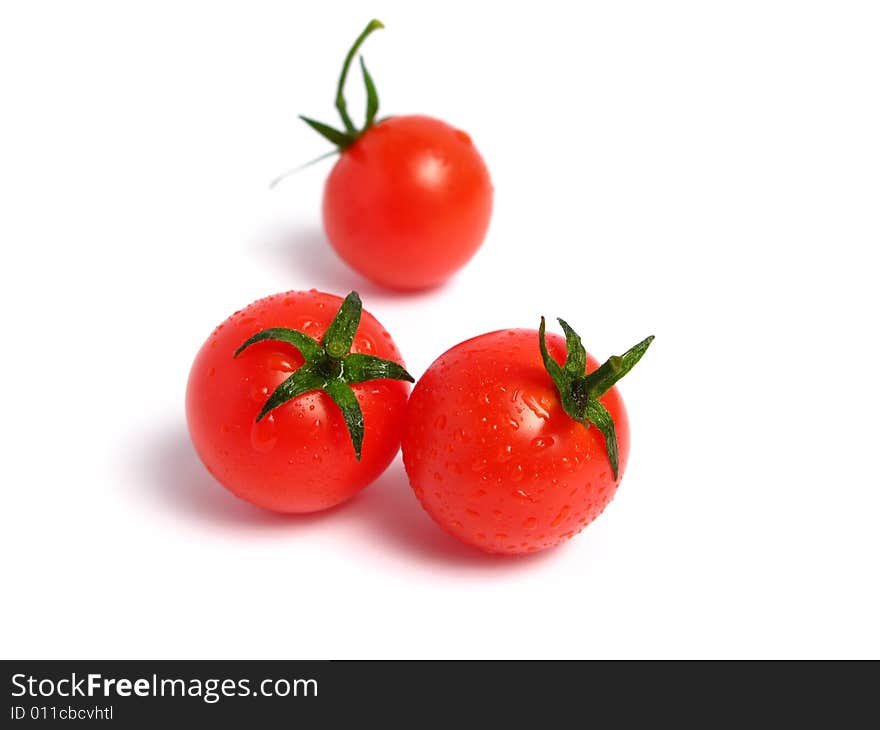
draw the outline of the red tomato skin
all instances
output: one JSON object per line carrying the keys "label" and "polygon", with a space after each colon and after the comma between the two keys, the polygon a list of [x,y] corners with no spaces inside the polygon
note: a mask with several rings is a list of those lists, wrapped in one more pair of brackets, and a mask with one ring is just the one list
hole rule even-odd
{"label": "red tomato skin", "polygon": [[475,253],[487,234],[492,208],[493,190],[487,167],[467,134],[439,120],[424,116],[400,116],[387,119],[368,129],[353,145],[344,151],[326,180],[323,202],[323,222],[328,239],[341,258],[362,275],[380,285],[397,290],[416,290],[439,285],[465,264]]}
{"label": "red tomato skin", "polygon": [[[198,455],[214,477],[238,497],[266,509],[284,513],[304,513],[327,509],[348,499],[377,478],[386,469],[398,451],[409,386],[405,381],[378,380],[352,385],[364,414],[365,432],[360,463],[357,459],[340,410],[324,392],[310,392],[276,408],[257,424],[256,417],[269,394],[304,361],[297,349],[285,343],[269,341],[254,344],[234,359],[232,354],[245,340],[260,330],[272,327],[297,328],[319,341],[342,302],[341,297],[314,291],[282,293],[259,300],[231,316],[213,332],[197,354],[189,376],[186,395],[186,413],[190,434]],[[402,357],[387,331],[364,310],[351,352],[372,354],[403,364]]]}
{"label": "red tomato skin", "polygon": [[[518,329],[493,332],[463,342],[439,357],[418,382],[410,398],[402,446],[405,467],[415,494],[431,517],[449,534],[488,553],[521,554],[549,548],[575,535],[600,514],[618,489],[600,432],[573,421],[562,408],[557,391],[542,362],[536,330]],[[599,399],[614,418],[619,444],[619,477],[624,473],[629,451],[630,433],[625,407],[616,387]],[[565,358],[565,338],[547,333],[547,345],[553,358],[562,364]],[[588,355],[588,373],[599,366],[595,359]]]}

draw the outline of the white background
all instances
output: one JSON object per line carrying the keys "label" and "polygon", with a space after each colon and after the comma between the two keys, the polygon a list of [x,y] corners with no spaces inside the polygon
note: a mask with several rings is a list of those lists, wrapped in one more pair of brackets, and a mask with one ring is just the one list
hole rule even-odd
{"label": "white background", "polygon": [[[0,13],[0,216],[3,412],[1,655],[8,658],[673,657],[880,657],[877,282],[876,252],[880,237],[880,10],[872,2],[358,3],[5,2]],[[500,327],[536,326],[540,314],[568,318],[600,359],[654,333],[658,339],[622,385],[633,427],[632,459],[617,498],[599,520],[566,546],[526,559],[487,558],[445,536],[417,506],[398,461],[379,481],[343,508],[307,518],[281,518],[240,503],[212,481],[191,451],[183,418],[183,391],[192,356],[215,324],[259,296],[310,286],[344,295],[352,287],[393,334],[415,375],[461,339]],[[386,112],[438,115],[468,131],[486,158],[497,192],[491,232],[477,259],[444,289],[416,296],[388,294],[357,278],[334,257],[322,238],[318,203],[330,160],[268,191],[272,176],[328,148],[295,117],[302,112],[332,122],[334,85],[343,54],[372,14],[388,25],[364,46]],[[360,111],[363,97],[355,74],[349,106]]]}

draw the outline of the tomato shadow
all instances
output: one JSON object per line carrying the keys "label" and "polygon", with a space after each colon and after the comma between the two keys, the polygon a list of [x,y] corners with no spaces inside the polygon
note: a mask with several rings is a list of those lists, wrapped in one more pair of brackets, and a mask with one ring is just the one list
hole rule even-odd
{"label": "tomato shadow", "polygon": [[155,434],[141,442],[140,451],[144,459],[140,469],[148,493],[164,507],[179,516],[222,528],[247,529],[289,529],[295,526],[313,524],[334,513],[336,508],[319,513],[304,515],[282,515],[258,508],[236,497],[215,480],[203,465],[195,452],[185,428],[178,426]]}
{"label": "tomato shadow", "polygon": [[146,434],[139,439],[135,466],[140,474],[143,489],[150,501],[179,518],[220,529],[258,535],[270,531],[300,530],[335,520],[342,532],[354,531],[365,536],[369,545],[431,567],[442,565],[458,568],[502,573],[531,568],[551,558],[560,548],[522,556],[489,555],[462,543],[444,532],[424,511],[410,488],[401,459],[397,458],[379,479],[350,501],[321,512],[303,515],[283,515],[260,509],[234,496],[214,479],[198,458],[183,424]]}
{"label": "tomato shadow", "polygon": [[559,548],[520,556],[494,555],[485,553],[461,542],[444,531],[432,520],[420,505],[409,484],[402,461],[399,457],[379,479],[356,498],[353,507],[358,510],[364,527],[369,530],[372,538],[388,544],[396,550],[405,552],[421,562],[434,565],[440,564],[472,570],[482,570],[492,572],[508,572],[531,568],[551,559]]}
{"label": "tomato shadow", "polygon": [[270,262],[275,270],[288,270],[295,274],[298,288],[309,289],[314,288],[339,295],[355,289],[363,297],[375,300],[415,299],[441,290],[444,286],[413,292],[391,290],[377,285],[351,269],[335,252],[321,229],[314,226],[278,229],[252,242],[252,249]]}

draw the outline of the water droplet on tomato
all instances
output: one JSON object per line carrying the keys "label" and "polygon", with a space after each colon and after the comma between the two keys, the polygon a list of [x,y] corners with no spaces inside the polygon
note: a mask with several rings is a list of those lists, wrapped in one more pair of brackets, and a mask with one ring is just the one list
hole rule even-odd
{"label": "water droplet on tomato", "polygon": [[560,525],[567,515],[571,506],[565,505],[551,523],[551,527],[556,527]]}
{"label": "water droplet on tomato", "polygon": [[296,368],[292,363],[287,355],[280,353],[270,353],[266,359],[266,364],[269,369],[286,373],[293,372]]}
{"label": "water droplet on tomato", "polygon": [[278,437],[274,416],[270,414],[258,422],[254,423],[251,429],[251,444],[254,449],[260,453],[268,453],[277,445]]}
{"label": "water droplet on tomato", "polygon": [[527,394],[522,397],[523,403],[530,409],[535,416],[543,420],[548,420],[550,415],[546,409],[533,394]]}
{"label": "water droplet on tomato", "polygon": [[265,403],[269,393],[269,390],[267,386],[259,386],[256,384],[251,385],[250,393],[251,399],[256,402],[261,404]]}

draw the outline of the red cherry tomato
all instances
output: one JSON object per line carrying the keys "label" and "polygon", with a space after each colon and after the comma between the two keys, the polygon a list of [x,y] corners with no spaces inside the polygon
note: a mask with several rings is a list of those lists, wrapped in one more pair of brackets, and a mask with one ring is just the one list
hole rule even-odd
{"label": "red cherry tomato", "polygon": [[[235,356],[236,351],[255,336],[273,328],[295,329],[319,344],[338,311],[347,306],[360,317],[360,304],[353,293],[346,300],[314,290],[279,294],[262,299],[234,314],[216,328],[197,354],[190,373],[186,396],[186,412],[191,438],[200,457],[214,477],[236,495],[256,505],[279,512],[300,513],[326,509],[344,501],[375,480],[387,467],[398,451],[409,385],[398,379],[370,379],[365,382],[342,383],[347,375],[340,373],[348,357],[348,349],[336,351],[336,359],[320,354],[314,358],[317,373],[314,382],[305,379],[305,386],[319,386],[321,378],[334,385],[327,390],[342,392],[343,403],[347,387],[353,392],[362,415],[362,443],[358,459],[353,433],[337,402],[324,390],[310,389],[265,412],[270,397],[286,381],[308,364],[299,349],[291,343],[272,338],[253,342]],[[402,357],[387,331],[367,312],[355,323],[350,353],[365,354],[373,367],[380,357],[397,369],[390,377],[403,378]]]}
{"label": "red cherry tomato", "polygon": [[486,165],[467,134],[441,121],[423,116],[392,117],[369,128],[342,154],[327,179],[323,202],[323,220],[328,239],[342,258],[357,271],[377,284],[396,289],[420,289],[442,283],[474,255],[486,235],[491,215],[493,191]]}
{"label": "red cherry tomato", "polygon": [[343,89],[352,60],[368,35],[384,25],[373,19],[357,39],[345,59],[337,87],[336,104],[342,122],[341,130],[303,116],[303,121],[337,147],[340,157],[326,181],[323,202],[323,219],[326,233],[334,249],[352,268],[379,285],[401,290],[416,290],[441,284],[473,256],[485,238],[491,217],[493,190],[487,167],[468,134],[432,117],[422,116],[399,116],[377,121],[379,101],[374,81],[360,58],[367,98],[365,122],[359,130],[349,115]]}
{"label": "red cherry tomato", "polygon": [[[616,388],[611,387],[597,399],[614,421],[619,466],[617,477],[608,453],[608,446],[601,430],[573,419],[563,405],[558,388],[542,360],[538,331],[518,329],[488,333],[461,343],[438,358],[418,382],[410,398],[403,441],[404,464],[412,486],[423,507],[440,526],[454,536],[487,552],[517,554],[549,548],[576,534],[598,516],[613,497],[626,465],[630,444],[629,426],[624,404]],[[557,335],[547,335],[548,356],[561,366],[566,357],[566,340]],[[597,361],[584,353],[587,372],[597,371]]]}

